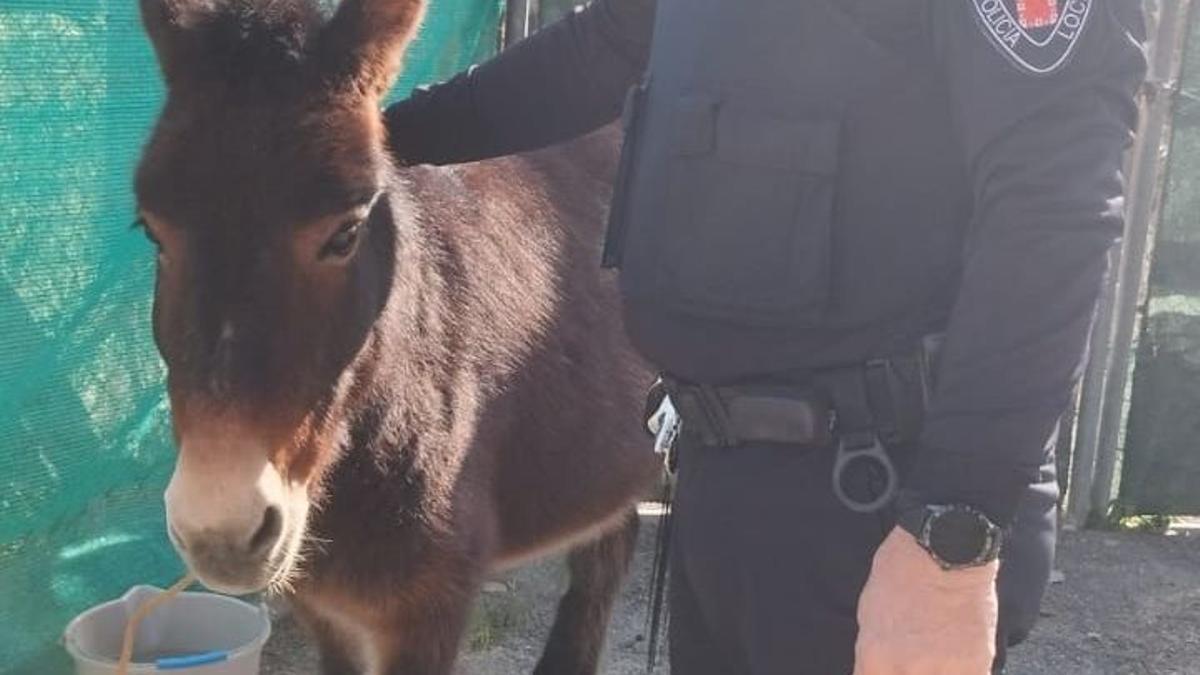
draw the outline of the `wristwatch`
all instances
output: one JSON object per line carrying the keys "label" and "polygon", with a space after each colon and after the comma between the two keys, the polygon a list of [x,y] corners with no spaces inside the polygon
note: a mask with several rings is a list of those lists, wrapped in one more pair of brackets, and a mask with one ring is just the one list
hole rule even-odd
{"label": "wristwatch", "polygon": [[897,525],[914,536],[921,547],[925,549],[944,570],[962,569],[986,565],[998,558],[1003,538],[1003,530],[977,509],[961,504],[943,505],[918,505],[900,510],[897,519]]}

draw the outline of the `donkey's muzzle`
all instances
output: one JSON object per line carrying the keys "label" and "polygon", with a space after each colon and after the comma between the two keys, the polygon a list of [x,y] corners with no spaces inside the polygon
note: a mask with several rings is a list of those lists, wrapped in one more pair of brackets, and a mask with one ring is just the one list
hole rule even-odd
{"label": "donkey's muzzle", "polygon": [[[259,590],[270,582],[285,552],[284,538],[289,529],[291,495],[278,471],[257,452],[217,453],[210,448],[191,445],[184,439],[175,472],[165,494],[168,528],[173,543],[201,581],[215,590],[233,593]],[[222,455],[225,461],[216,461]]]}

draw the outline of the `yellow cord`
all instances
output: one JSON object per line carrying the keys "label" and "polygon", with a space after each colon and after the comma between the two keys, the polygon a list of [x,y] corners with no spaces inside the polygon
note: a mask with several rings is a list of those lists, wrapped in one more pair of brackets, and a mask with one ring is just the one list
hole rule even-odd
{"label": "yellow cord", "polygon": [[173,598],[195,582],[195,577],[189,572],[167,590],[139,606],[135,611],[126,624],[123,639],[122,649],[116,675],[127,675],[132,659],[137,629],[143,619],[155,609]]}

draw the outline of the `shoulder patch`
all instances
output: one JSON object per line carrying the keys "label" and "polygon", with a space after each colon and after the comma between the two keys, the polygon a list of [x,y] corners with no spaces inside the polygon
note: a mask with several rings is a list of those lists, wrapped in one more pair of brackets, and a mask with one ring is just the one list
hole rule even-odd
{"label": "shoulder patch", "polygon": [[1003,55],[1021,70],[1036,75],[1050,74],[1068,61],[1086,25],[1094,0],[972,0],[980,23],[992,42]]}

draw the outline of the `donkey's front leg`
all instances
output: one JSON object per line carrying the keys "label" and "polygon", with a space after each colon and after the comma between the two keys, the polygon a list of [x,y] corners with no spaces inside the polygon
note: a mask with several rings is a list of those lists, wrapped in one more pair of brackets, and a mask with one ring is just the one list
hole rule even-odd
{"label": "donkey's front leg", "polygon": [[378,673],[372,672],[367,675],[450,675],[453,669],[477,584],[473,581],[469,583],[451,584],[421,588],[421,592],[410,595],[399,609],[391,615],[386,639],[380,641],[382,662]]}
{"label": "donkey's front leg", "polygon": [[294,603],[299,617],[314,637],[319,651],[321,675],[450,675],[475,588],[475,581],[451,581],[449,575],[423,575],[390,593],[383,591],[371,598],[343,592],[308,593]]}
{"label": "donkey's front leg", "polygon": [[344,638],[339,637],[327,626],[323,626],[315,632],[320,662],[320,675],[358,675],[361,671],[356,662],[355,655],[351,653],[352,647],[344,642]]}
{"label": "donkey's front leg", "polygon": [[364,631],[360,628],[363,624],[342,608],[328,603],[322,605],[315,602],[312,596],[299,598],[293,601],[294,614],[315,641],[319,660],[319,674],[324,675],[361,675],[364,671]]}

